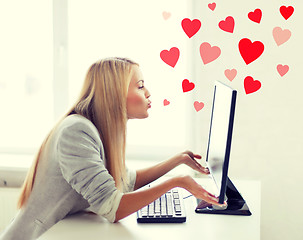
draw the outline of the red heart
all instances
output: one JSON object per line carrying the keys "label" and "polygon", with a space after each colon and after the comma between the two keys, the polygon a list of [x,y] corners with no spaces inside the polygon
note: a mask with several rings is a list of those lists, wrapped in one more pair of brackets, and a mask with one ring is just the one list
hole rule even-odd
{"label": "red heart", "polygon": [[183,92],[187,92],[193,90],[195,86],[195,84],[191,82],[190,83],[188,79],[184,79],[182,82],[182,86]]}
{"label": "red heart", "polygon": [[261,88],[261,82],[257,80],[254,80],[251,76],[247,76],[244,80],[244,86],[246,94],[249,94],[255,92]]}
{"label": "red heart", "polygon": [[260,9],[256,9],[252,12],[249,12],[248,17],[251,21],[258,23],[260,23],[262,16],[262,11]]}
{"label": "red heart", "polygon": [[180,52],[178,48],[174,47],[169,50],[170,51],[166,50],[161,51],[160,56],[160,57],[165,63],[174,68],[179,58]]}
{"label": "red heart", "polygon": [[239,48],[240,53],[243,59],[247,65],[254,61],[258,58],[260,57],[264,50],[264,46],[262,42],[258,41],[256,41],[252,43],[251,40],[247,39],[248,38],[244,38],[242,39],[241,39],[238,46]]}
{"label": "red heart", "polygon": [[224,31],[228,32],[233,33],[235,22],[234,23],[234,18],[232,16],[228,16],[225,20],[225,21],[223,20],[219,22],[219,28],[223,30]]}
{"label": "red heart", "polygon": [[285,19],[286,20],[293,14],[294,10],[295,9],[291,6],[285,7],[287,6],[281,6],[280,8],[280,12],[281,14]]}
{"label": "red heart", "polygon": [[186,18],[182,20],[181,24],[184,31],[189,38],[190,38],[196,34],[200,28],[201,27],[201,23],[200,20],[196,19],[195,19],[191,21],[190,19]]}
{"label": "red heart", "polygon": [[201,110],[204,106],[204,103],[202,102],[195,101],[194,103],[194,107],[197,112]]}

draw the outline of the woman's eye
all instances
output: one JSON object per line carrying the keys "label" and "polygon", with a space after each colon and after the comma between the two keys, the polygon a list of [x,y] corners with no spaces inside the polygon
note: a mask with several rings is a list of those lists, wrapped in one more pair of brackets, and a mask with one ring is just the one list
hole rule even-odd
{"label": "woman's eye", "polygon": [[139,86],[139,89],[143,89],[145,87],[143,86]]}

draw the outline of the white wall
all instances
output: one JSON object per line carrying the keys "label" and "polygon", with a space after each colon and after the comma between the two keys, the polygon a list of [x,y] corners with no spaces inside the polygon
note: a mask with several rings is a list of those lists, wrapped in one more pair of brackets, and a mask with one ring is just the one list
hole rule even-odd
{"label": "white wall", "polygon": [[[303,87],[302,72],[303,67],[302,54],[303,32],[302,28],[303,18],[303,1],[285,1],[277,0],[263,1],[259,0],[251,1],[229,0],[230,1],[216,0],[217,8],[212,12],[207,7],[208,1],[199,2],[193,17],[201,20],[202,26],[193,43],[196,50],[193,54],[196,63],[195,68],[195,77],[201,92],[196,96],[202,100],[205,99],[204,113],[196,117],[196,121],[203,124],[196,128],[205,132],[203,137],[196,136],[205,147],[206,145],[213,84],[213,80],[220,80],[238,90],[238,95],[230,169],[230,178],[251,179],[261,180],[262,185],[261,234],[261,239],[303,239],[303,232],[301,228],[303,222],[301,200],[303,196],[302,186],[303,178],[303,152],[302,148],[303,128],[303,104],[302,91]],[[261,41],[266,48],[260,58],[247,66],[239,54],[238,43],[241,38],[248,38],[254,41]],[[221,48],[221,56],[213,62],[206,65],[202,63],[198,50],[201,42],[208,42]],[[274,27],[279,27],[290,30],[292,34],[287,42],[279,46],[275,43],[272,33]],[[261,89],[254,93],[246,95],[243,85],[245,76],[251,76],[263,83]],[[235,20],[234,33],[228,33],[219,29],[218,24],[221,20],[225,20],[226,16],[232,16]],[[248,19],[247,14],[259,7],[264,12],[260,24],[254,23]],[[296,11],[287,21],[280,15],[279,8],[283,5],[292,5]],[[238,73],[235,79],[231,83],[224,75],[224,69],[237,69]],[[288,73],[282,77],[277,72],[277,64],[289,65],[290,69]]]}

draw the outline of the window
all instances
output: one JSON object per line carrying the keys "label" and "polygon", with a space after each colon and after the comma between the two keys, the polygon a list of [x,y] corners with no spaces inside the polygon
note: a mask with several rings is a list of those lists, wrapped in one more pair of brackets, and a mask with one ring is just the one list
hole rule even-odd
{"label": "window", "polygon": [[[0,49],[1,70],[0,75],[0,102],[1,106],[0,143],[0,153],[27,153],[34,154],[49,131],[62,114],[74,103],[81,89],[86,72],[91,64],[101,58],[112,56],[129,57],[139,63],[144,75],[146,86],[151,93],[152,108],[148,119],[140,120],[131,120],[128,124],[128,140],[127,155],[132,158],[153,158],[160,155],[165,156],[184,150],[192,143],[192,134],[189,130],[189,122],[193,121],[192,114],[196,114],[192,105],[194,95],[182,93],[182,80],[191,78],[190,65],[190,41],[181,28],[181,22],[183,18],[188,17],[191,10],[191,1],[183,0],[176,3],[172,0],[163,1],[119,0],[108,1],[90,0],[14,0],[0,4],[0,24],[2,33]],[[178,47],[180,51],[180,57],[175,67],[170,67],[160,59],[160,51],[168,50],[173,47]],[[171,13],[170,19],[164,19],[162,14],[165,11]],[[164,106],[164,99],[170,100],[170,105]]]}
{"label": "window", "polygon": [[53,63],[52,6],[52,1],[29,0],[25,1],[22,0],[0,1],[0,29],[1,33],[0,50],[0,106],[1,110],[0,139],[0,152],[11,153],[27,153],[35,151],[41,143],[50,127],[53,123],[53,93],[52,89]]}

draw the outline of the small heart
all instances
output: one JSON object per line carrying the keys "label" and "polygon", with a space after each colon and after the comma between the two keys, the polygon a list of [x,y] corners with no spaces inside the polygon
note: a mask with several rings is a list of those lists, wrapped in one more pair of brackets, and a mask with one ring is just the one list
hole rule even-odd
{"label": "small heart", "polygon": [[294,10],[295,9],[291,6],[285,7],[287,6],[281,6],[280,8],[280,12],[281,14],[285,19],[286,20],[293,14]]}
{"label": "small heart", "polygon": [[227,18],[226,16],[226,19],[219,22],[219,28],[224,31],[228,32],[233,33],[235,22],[234,23],[234,18],[232,16],[228,16]]}
{"label": "small heart", "polygon": [[181,25],[184,31],[189,38],[190,38],[196,34],[200,28],[201,27],[201,23],[200,20],[196,19],[191,20],[187,18],[186,18],[182,20]]}
{"label": "small heart", "polygon": [[235,69],[226,69],[224,72],[225,76],[231,81],[235,78],[237,74],[237,70]]}
{"label": "small heart", "polygon": [[200,45],[200,55],[204,64],[207,64],[215,60],[219,57],[221,53],[221,49],[219,47],[215,46],[212,47],[209,43],[205,42]]}
{"label": "small heart", "polygon": [[273,37],[277,45],[279,46],[288,41],[291,36],[291,31],[287,29],[282,30],[280,27],[275,27],[273,30]]}
{"label": "small heart", "polygon": [[194,107],[197,112],[198,112],[204,107],[204,103],[202,102],[195,101],[194,103]]}
{"label": "small heart", "polygon": [[244,80],[244,86],[246,94],[248,94],[258,91],[261,87],[261,82],[257,80],[254,80],[251,76],[247,76]]}
{"label": "small heart", "polygon": [[166,99],[164,99],[163,104],[165,106],[169,105],[170,103],[171,102]]}
{"label": "small heart", "polygon": [[195,88],[195,84],[191,82],[190,83],[188,79],[184,79],[182,82],[182,86],[183,92],[188,92],[194,89]]}
{"label": "small heart", "polygon": [[214,11],[216,7],[216,3],[214,1],[213,3],[209,3],[208,6],[209,9],[213,11]]}
{"label": "small heart", "polygon": [[171,13],[169,12],[164,11],[163,10],[162,15],[164,19],[165,20],[169,19],[171,17]]}
{"label": "small heart", "polygon": [[262,11],[260,9],[256,9],[252,12],[249,12],[248,17],[251,21],[258,23],[260,23],[262,16]]}
{"label": "small heart", "polygon": [[252,41],[246,38],[244,38],[239,41],[239,45],[238,45],[240,53],[243,59],[247,65],[254,61],[258,58],[260,57],[264,50],[264,46],[262,42],[259,41],[251,42]]}
{"label": "small heart", "polygon": [[169,50],[165,50],[161,51],[160,56],[160,57],[165,63],[174,68],[179,58],[180,52],[178,48],[174,47]]}
{"label": "small heart", "polygon": [[287,65],[278,64],[277,66],[277,70],[281,77],[283,77],[289,70],[289,66]]}

